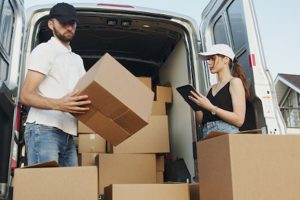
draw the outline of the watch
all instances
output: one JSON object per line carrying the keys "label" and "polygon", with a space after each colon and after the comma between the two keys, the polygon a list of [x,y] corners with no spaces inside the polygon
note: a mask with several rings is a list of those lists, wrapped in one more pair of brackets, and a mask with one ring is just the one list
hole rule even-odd
{"label": "watch", "polygon": [[216,112],[218,108],[219,107],[215,106],[214,107],[211,111],[212,116],[213,115],[216,115]]}

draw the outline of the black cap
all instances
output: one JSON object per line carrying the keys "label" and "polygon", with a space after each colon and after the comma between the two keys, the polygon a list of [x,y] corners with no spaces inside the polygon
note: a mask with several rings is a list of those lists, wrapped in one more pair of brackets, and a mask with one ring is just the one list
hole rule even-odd
{"label": "black cap", "polygon": [[70,23],[78,22],[76,11],[76,10],[72,5],[65,3],[59,3],[55,5],[51,8],[49,15],[49,19],[55,18],[56,19],[61,23],[63,24]]}

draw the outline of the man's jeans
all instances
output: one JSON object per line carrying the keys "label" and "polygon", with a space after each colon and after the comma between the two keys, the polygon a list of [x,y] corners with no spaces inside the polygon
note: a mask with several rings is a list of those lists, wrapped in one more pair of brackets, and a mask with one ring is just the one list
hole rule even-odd
{"label": "man's jeans", "polygon": [[57,128],[33,123],[27,123],[25,131],[25,142],[27,155],[28,165],[54,160],[58,162],[60,166],[78,166],[78,161],[75,144],[73,138],[73,136],[68,134]]}

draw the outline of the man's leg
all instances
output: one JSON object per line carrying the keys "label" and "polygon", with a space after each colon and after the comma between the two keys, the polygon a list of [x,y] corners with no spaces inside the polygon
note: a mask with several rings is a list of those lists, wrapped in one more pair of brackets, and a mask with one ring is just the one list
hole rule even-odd
{"label": "man's leg", "polygon": [[76,148],[73,136],[66,133],[64,133],[65,135],[65,139],[63,147],[62,145],[61,153],[59,158],[59,162],[61,166],[78,166],[78,159],[77,155]]}
{"label": "man's leg", "polygon": [[25,131],[25,142],[27,157],[28,165],[54,160],[58,162],[59,154],[59,139],[57,131],[60,129],[32,123],[27,123]]}

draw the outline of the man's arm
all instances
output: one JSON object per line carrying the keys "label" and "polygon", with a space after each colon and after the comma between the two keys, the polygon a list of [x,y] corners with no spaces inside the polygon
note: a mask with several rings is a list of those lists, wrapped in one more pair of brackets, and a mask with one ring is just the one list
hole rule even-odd
{"label": "man's arm", "polygon": [[38,87],[44,79],[45,75],[36,71],[28,70],[23,86],[21,90],[20,100],[23,104],[34,107],[42,109],[49,109],[72,113],[84,113],[90,109],[87,107],[91,102],[87,95],[83,95],[77,96],[79,92],[73,92],[68,94],[61,98],[57,99],[44,97],[38,94],[37,89]]}

